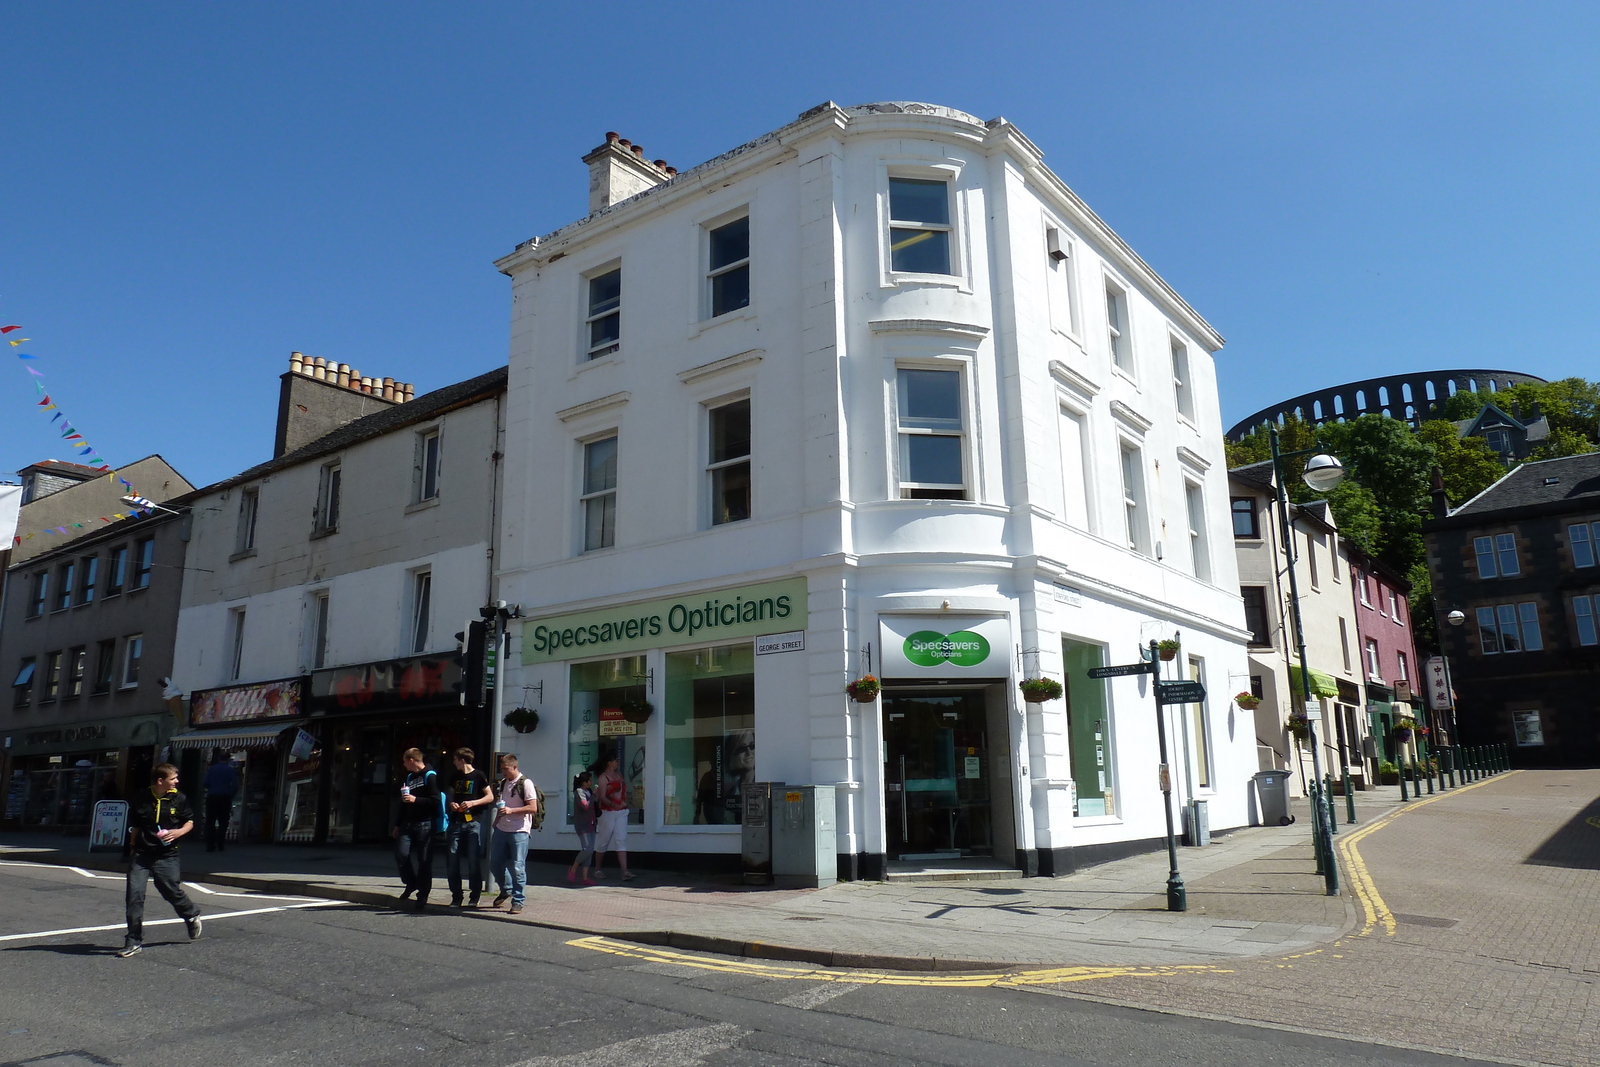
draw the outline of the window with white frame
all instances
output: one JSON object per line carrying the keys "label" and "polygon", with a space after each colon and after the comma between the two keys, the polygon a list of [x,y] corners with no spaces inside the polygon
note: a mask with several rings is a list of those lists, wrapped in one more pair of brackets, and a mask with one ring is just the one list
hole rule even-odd
{"label": "window with white frame", "polygon": [[1512,577],[1521,574],[1514,534],[1503,533],[1491,536],[1481,536],[1473,538],[1474,550],[1479,578]]}
{"label": "window with white frame", "polygon": [[1600,596],[1588,595],[1580,595],[1572,598],[1572,604],[1577,644],[1581,646],[1594,646],[1600,643]]}
{"label": "window with white frame", "polygon": [[1600,553],[1600,522],[1571,524],[1567,527],[1568,541],[1573,567],[1578,568],[1586,568],[1596,566]]}
{"label": "window with white frame", "polygon": [[616,353],[620,347],[621,267],[587,278],[587,313],[585,321],[586,358],[591,360]]}
{"label": "window with white frame", "polygon": [[143,634],[128,635],[124,640],[123,665],[120,688],[132,688],[138,686],[142,660]]}
{"label": "window with white frame", "polygon": [[958,370],[900,368],[897,373],[897,391],[900,480],[900,496],[904,499],[966,499],[965,460],[965,430],[962,373]]}
{"label": "window with white frame", "polygon": [[1399,623],[1402,621],[1399,613],[1399,601],[1395,590],[1389,588],[1386,593],[1388,608],[1388,617],[1394,622]]}
{"label": "window with white frame", "polygon": [[1130,549],[1141,554],[1149,555],[1149,533],[1145,513],[1145,490],[1141,452],[1137,447],[1124,440],[1120,446],[1120,466],[1126,543]]}
{"label": "window with white frame", "polygon": [[410,654],[421,654],[427,650],[429,640],[431,620],[431,571],[418,571],[413,574],[410,602],[410,621],[408,637],[408,650]]}
{"label": "window with white frame", "polygon": [[1404,651],[1397,651],[1397,667],[1396,680],[1400,682],[1409,682],[1409,670],[1408,657]]}
{"label": "window with white frame", "polygon": [[259,487],[241,489],[239,510],[237,520],[235,554],[254,550],[259,501]]}
{"label": "window with white frame", "polygon": [[1343,668],[1345,672],[1349,672],[1352,668],[1351,652],[1347,625],[1345,617],[1338,617],[1338,622]]}
{"label": "window with white frame", "polygon": [[712,525],[719,525],[748,519],[751,514],[751,400],[746,398],[710,408],[708,412],[708,474]]}
{"label": "window with white frame", "polygon": [[[1200,788],[1210,788],[1212,784],[1212,775],[1209,726],[1205,704],[1201,702],[1189,705],[1190,713],[1196,785]],[[1188,657],[1188,673],[1191,681],[1204,683],[1204,663],[1199,657]]]}
{"label": "window with white frame", "polygon": [[1211,576],[1203,490],[1201,484],[1186,479],[1184,485],[1190,555],[1194,576],[1203,581],[1209,581]]}
{"label": "window with white frame", "polygon": [[1059,418],[1061,468],[1063,484],[1063,521],[1077,529],[1092,530],[1090,480],[1091,462],[1089,437],[1083,416],[1063,405]]}
{"label": "window with white frame", "polygon": [[1371,579],[1369,575],[1363,574],[1358,575],[1358,587],[1360,602],[1364,607],[1370,608],[1373,606],[1370,594],[1370,585]]}
{"label": "window with white frame", "polygon": [[314,523],[314,531],[319,534],[336,533],[339,523],[342,492],[342,465],[338,460],[324,465],[321,469],[317,505]]}
{"label": "window with white frame", "polygon": [[440,483],[441,438],[439,428],[434,428],[418,433],[417,441],[416,483],[414,489],[414,504],[436,499],[439,495]]}
{"label": "window with white frame", "polygon": [[241,607],[230,610],[229,629],[230,650],[228,664],[228,677],[231,681],[241,678],[242,661],[245,637],[246,609]]}
{"label": "window with white frame", "polygon": [[326,666],[328,658],[330,627],[330,594],[325,590],[312,594],[311,606],[311,661],[313,669],[319,669]]}
{"label": "window with white frame", "polygon": [[1132,375],[1133,364],[1128,324],[1127,296],[1124,290],[1108,280],[1105,289],[1105,305],[1109,348],[1114,366]]}
{"label": "window with white frame", "polygon": [[1046,225],[1047,274],[1046,278],[1047,298],[1052,329],[1075,336],[1081,336],[1071,241],[1057,225]]}
{"label": "window with white frame", "polygon": [[1369,678],[1375,680],[1382,680],[1380,652],[1378,643],[1375,639],[1367,638],[1364,643],[1366,662],[1366,668]]}
{"label": "window with white frame", "polygon": [[1190,370],[1187,346],[1176,338],[1170,338],[1170,344],[1175,403],[1179,414],[1192,421],[1195,417],[1192,385],[1190,381]]}
{"label": "window with white frame", "polygon": [[897,273],[943,275],[952,275],[950,204],[949,185],[946,180],[903,177],[890,177],[889,184],[891,270]]}
{"label": "window with white frame", "polygon": [[1476,608],[1481,654],[1490,655],[1542,650],[1542,635],[1538,617],[1537,604],[1532,601],[1516,604],[1504,604]]}
{"label": "window with white frame", "polygon": [[583,447],[583,490],[580,500],[583,517],[583,550],[588,551],[615,546],[618,440],[615,435],[586,443]]}
{"label": "window with white frame", "polygon": [[748,215],[708,230],[708,265],[707,286],[710,317],[714,318],[747,307],[750,303],[751,292],[750,273],[750,221]]}

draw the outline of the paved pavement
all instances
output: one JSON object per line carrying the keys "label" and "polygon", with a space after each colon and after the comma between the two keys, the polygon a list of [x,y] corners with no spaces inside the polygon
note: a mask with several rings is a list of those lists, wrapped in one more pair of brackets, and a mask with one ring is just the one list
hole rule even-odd
{"label": "paved pavement", "polygon": [[[1004,986],[1520,1063],[1595,1064],[1600,1041],[1600,771],[1523,771],[1400,805],[1394,789],[1359,795],[1359,825],[1341,827],[1339,842],[1345,893],[1329,899],[1313,871],[1304,823],[1237,832],[1204,849],[1180,850],[1191,910],[1179,915],[1164,911],[1165,854],[1136,857],[1063,878],[966,883],[853,883],[822,890],[745,890],[729,882],[685,882],[657,872],[631,884],[567,889],[559,867],[538,866],[523,921],[595,935],[572,942],[590,950],[659,966],[830,982]],[[192,873],[212,865],[212,882],[346,899],[392,902],[395,884],[382,854],[270,848],[186,857]],[[12,835],[7,841],[40,844],[36,837]],[[717,961],[696,951],[742,958]],[[0,846],[10,859],[29,858]]]}

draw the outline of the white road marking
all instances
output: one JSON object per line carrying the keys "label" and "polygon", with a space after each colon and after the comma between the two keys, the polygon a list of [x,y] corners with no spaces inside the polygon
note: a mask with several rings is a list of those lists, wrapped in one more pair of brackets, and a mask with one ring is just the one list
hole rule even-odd
{"label": "white road marking", "polygon": [[732,1024],[718,1024],[631,1039],[571,1055],[537,1057],[517,1063],[510,1067],[698,1067],[709,1054],[731,1048],[750,1031]]}
{"label": "white road marking", "polygon": [[777,1001],[778,1004],[803,1010],[811,1010],[835,998],[860,988],[861,983],[824,983]]}
{"label": "white road marking", "polygon": [[[339,901],[314,901],[310,902],[230,912],[203,913],[201,918],[207,922],[228,918],[239,917],[334,905],[343,903]],[[0,935],[0,942],[44,938],[74,934],[125,930],[125,923],[4,935]],[[175,925],[185,921],[180,918],[145,921],[144,926]]]}
{"label": "white road marking", "polygon": [[[306,896],[289,896],[271,895],[254,892],[238,893],[230,893],[211,889],[197,883],[186,881],[182,884],[187,888],[207,895],[266,900],[304,901],[314,899]],[[87,878],[123,882],[126,877],[122,874],[103,874],[91,872],[77,867],[55,864],[0,860],[0,866],[20,866],[71,871]]]}

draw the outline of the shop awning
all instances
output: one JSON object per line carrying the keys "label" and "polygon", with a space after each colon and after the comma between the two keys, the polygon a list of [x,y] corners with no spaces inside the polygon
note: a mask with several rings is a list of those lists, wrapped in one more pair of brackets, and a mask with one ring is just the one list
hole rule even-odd
{"label": "shop awning", "polygon": [[299,727],[304,720],[297,720],[293,722],[280,722],[250,726],[241,726],[203,730],[174,735],[167,742],[172,748],[202,748],[259,746],[276,742],[284,730]]}
{"label": "shop awning", "polygon": [[[1311,682],[1311,691],[1315,696],[1337,697],[1339,693],[1337,680],[1331,675],[1313,668],[1309,671]],[[1293,694],[1297,699],[1303,692],[1300,669],[1297,665],[1289,665],[1289,675]]]}

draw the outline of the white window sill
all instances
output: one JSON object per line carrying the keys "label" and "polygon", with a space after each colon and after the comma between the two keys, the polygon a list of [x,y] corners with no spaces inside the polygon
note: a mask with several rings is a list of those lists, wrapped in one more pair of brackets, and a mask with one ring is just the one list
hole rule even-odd
{"label": "white window sill", "polygon": [[688,336],[692,338],[726,324],[737,321],[758,319],[759,315],[754,304],[726,312],[718,316],[702,319],[691,324]]}
{"label": "white window sill", "polygon": [[1111,363],[1111,369],[1114,374],[1122,378],[1132,386],[1135,390],[1139,390],[1139,382],[1132,372],[1122,367],[1113,357]]}
{"label": "white window sill", "polygon": [[1081,816],[1073,818],[1073,826],[1078,827],[1117,826],[1123,825],[1124,821],[1121,816],[1111,815],[1104,815],[1100,816]]}
{"label": "white window sill", "polygon": [[882,288],[891,289],[912,286],[953,289],[964,292],[970,292],[971,288],[967,279],[959,275],[906,273],[889,271],[886,275]]}
{"label": "white window sill", "polygon": [[568,380],[572,380],[582,373],[598,367],[618,365],[623,362],[623,352],[619,349],[618,351],[595,359],[585,359],[575,365]]}
{"label": "white window sill", "polygon": [[439,506],[441,498],[437,495],[431,498],[413,503],[407,506],[404,510],[404,515],[409,515]]}

